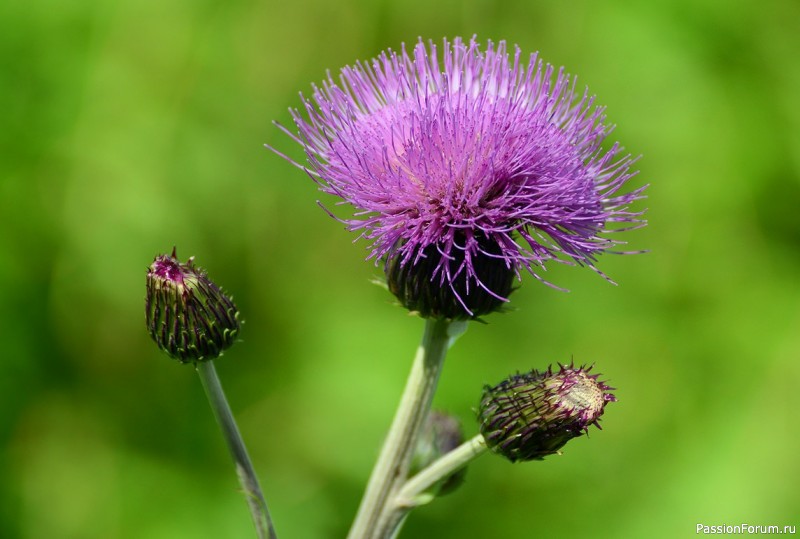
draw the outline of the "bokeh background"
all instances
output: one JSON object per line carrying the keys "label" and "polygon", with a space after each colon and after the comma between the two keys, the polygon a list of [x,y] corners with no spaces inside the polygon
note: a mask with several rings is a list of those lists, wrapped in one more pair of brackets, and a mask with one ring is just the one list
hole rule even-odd
{"label": "bokeh background", "polygon": [[271,123],[291,123],[287,109],[325,73],[405,42],[459,35],[511,42],[581,76],[618,126],[612,137],[642,157],[635,185],[648,184],[648,228],[625,235],[631,249],[650,249],[641,256],[604,256],[599,267],[620,284],[614,287],[587,269],[552,266],[546,277],[572,291],[562,294],[527,277],[511,302],[515,310],[473,325],[449,355],[436,405],[459,416],[468,435],[477,432],[473,414],[482,387],[513,372],[560,361],[592,362],[618,390],[619,402],[607,408],[602,430],[570,443],[560,457],[515,466],[489,454],[474,463],[461,490],[411,514],[403,537],[689,537],[702,524],[800,525],[800,278],[800,4],[793,0],[754,2],[680,0],[671,2],[373,1],[6,0],[0,4],[0,328],[0,538],[135,538],[252,537],[252,526],[225,449],[195,373],[162,355],[146,335],[143,319],[144,272],[154,256],[177,246],[180,257],[194,256],[236,299],[246,320],[240,342],[217,365],[261,478],[281,538],[344,537],[399,395],[424,323],[395,306],[386,291],[369,283],[381,270],[364,261],[365,247],[314,204],[321,197],[311,179],[263,147],[267,142],[299,160],[302,152]]}

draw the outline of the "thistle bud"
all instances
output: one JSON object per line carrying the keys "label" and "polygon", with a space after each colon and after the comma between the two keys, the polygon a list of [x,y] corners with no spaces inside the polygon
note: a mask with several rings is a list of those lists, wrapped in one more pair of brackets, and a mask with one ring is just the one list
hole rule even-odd
{"label": "thistle bud", "polygon": [[599,419],[607,402],[616,401],[610,387],[598,380],[599,375],[589,375],[590,368],[559,365],[560,370],[554,373],[550,367],[544,372],[533,370],[529,373],[514,375],[493,387],[486,386],[478,411],[481,432],[489,448],[512,461],[542,460],[545,456],[556,453],[571,439],[586,433],[591,425],[599,426]]}
{"label": "thistle bud", "polygon": [[444,256],[439,245],[428,245],[417,258],[406,258],[398,249],[386,259],[385,270],[389,290],[396,296],[403,306],[425,318],[474,319],[498,310],[507,302],[507,298],[513,290],[515,271],[503,258],[501,249],[494,241],[481,236],[475,240],[475,252],[467,259],[464,249],[452,249],[449,255]]}
{"label": "thistle bud", "polygon": [[[414,456],[411,465],[409,475],[412,476],[432,463],[442,456],[456,448],[464,441],[463,433],[459,421],[454,417],[446,413],[433,410],[429,415],[418,439]],[[463,483],[467,468],[462,468],[451,475],[438,482],[429,489],[428,494],[441,496],[452,492]]]}
{"label": "thistle bud", "polygon": [[149,268],[147,275],[146,320],[149,333],[158,346],[172,357],[185,364],[214,359],[234,343],[240,329],[239,314],[235,304],[206,275],[204,271],[194,265],[193,256],[184,265],[178,261],[174,248],[171,256],[163,255],[157,256]]}

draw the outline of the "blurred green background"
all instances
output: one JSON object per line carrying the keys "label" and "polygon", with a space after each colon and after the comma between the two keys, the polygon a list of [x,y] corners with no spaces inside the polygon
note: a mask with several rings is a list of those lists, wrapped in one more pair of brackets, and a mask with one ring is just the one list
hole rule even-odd
{"label": "blurred green background", "polygon": [[615,287],[588,270],[553,266],[546,277],[572,291],[559,293],[527,277],[511,303],[517,310],[471,326],[449,356],[436,405],[460,416],[468,434],[476,432],[473,411],[484,383],[495,383],[510,373],[559,361],[594,362],[620,396],[606,411],[602,430],[570,443],[561,457],[514,466],[490,454],[473,463],[461,490],[411,514],[403,537],[680,537],[694,535],[697,524],[800,524],[800,361],[800,5],[795,1],[576,2],[371,0],[292,2],[153,0],[6,0],[0,4],[0,325],[3,341],[0,383],[0,538],[136,538],[253,537],[252,526],[229,460],[195,373],[160,354],[145,332],[143,318],[144,272],[154,256],[177,246],[180,257],[194,256],[236,299],[246,320],[242,340],[217,366],[247,441],[282,538],[333,538],[345,535],[404,382],[423,324],[394,305],[387,292],[369,283],[381,270],[363,261],[366,246],[314,204],[321,197],[311,179],[261,146],[267,142],[299,160],[302,152],[270,122],[291,123],[287,109],[325,73],[402,43],[458,35],[508,41],[580,76],[618,126],[612,137],[642,157],[635,185],[648,184],[648,228],[625,235],[631,249],[650,249],[644,256],[604,256],[598,265],[620,284]]}

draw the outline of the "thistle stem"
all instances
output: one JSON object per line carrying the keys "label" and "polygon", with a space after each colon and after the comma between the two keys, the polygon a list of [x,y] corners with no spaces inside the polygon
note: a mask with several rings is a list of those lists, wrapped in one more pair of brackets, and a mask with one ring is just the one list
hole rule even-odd
{"label": "thistle stem", "polygon": [[406,386],[392,424],[372,473],[357,515],[347,539],[383,539],[388,537],[385,525],[392,513],[391,501],[406,480],[420,430],[430,409],[448,347],[466,328],[466,322],[453,322],[442,319],[427,319],[422,341],[418,348]]}
{"label": "thistle stem", "polygon": [[483,435],[479,434],[444,455],[420,471],[406,482],[394,497],[394,504],[398,511],[406,511],[424,503],[416,498],[438,482],[448,477],[467,465],[473,460],[486,452],[487,446]]}
{"label": "thistle stem", "polygon": [[406,481],[392,499],[386,512],[386,517],[382,521],[378,537],[392,538],[396,536],[405,518],[410,510],[430,502],[435,496],[425,493],[431,486],[451,475],[467,465],[476,458],[486,452],[487,446],[483,436],[479,434],[447,453]]}
{"label": "thistle stem", "polygon": [[220,427],[234,461],[239,481],[244,491],[259,539],[277,539],[267,505],[263,495],[254,469],[226,398],[212,360],[196,363],[196,369],[199,375],[215,417]]}

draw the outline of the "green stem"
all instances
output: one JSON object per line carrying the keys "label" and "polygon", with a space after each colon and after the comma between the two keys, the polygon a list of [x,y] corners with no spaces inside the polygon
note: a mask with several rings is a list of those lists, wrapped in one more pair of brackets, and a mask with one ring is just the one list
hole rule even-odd
{"label": "green stem", "polygon": [[427,319],[422,341],[419,347],[400,403],[378,459],[375,465],[355,520],[347,539],[385,539],[385,522],[390,515],[390,502],[406,479],[420,429],[430,409],[447,350],[452,341],[466,329],[466,322],[453,322],[441,319]]}
{"label": "green stem", "polygon": [[455,473],[476,458],[486,452],[487,446],[483,435],[478,434],[451,451],[445,454],[408,480],[402,487],[394,498],[394,504],[398,511],[411,509],[428,500],[419,500],[418,497],[433,485]]}
{"label": "green stem", "polygon": [[254,522],[259,539],[277,539],[265,499],[263,495],[254,469],[226,398],[212,360],[197,363],[196,368],[216,419],[220,427],[236,466],[237,475],[247,498],[247,502]]}
{"label": "green stem", "polygon": [[405,518],[411,509],[430,502],[435,496],[425,493],[431,486],[453,474],[487,451],[486,443],[483,435],[479,434],[444,455],[406,481],[392,499],[386,511],[386,517],[382,521],[379,537],[395,538]]}

